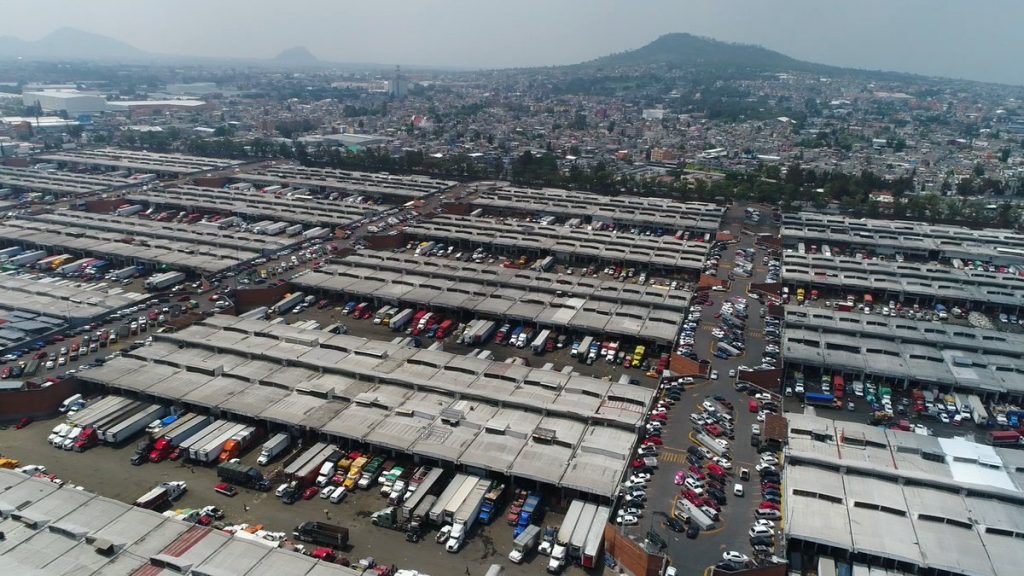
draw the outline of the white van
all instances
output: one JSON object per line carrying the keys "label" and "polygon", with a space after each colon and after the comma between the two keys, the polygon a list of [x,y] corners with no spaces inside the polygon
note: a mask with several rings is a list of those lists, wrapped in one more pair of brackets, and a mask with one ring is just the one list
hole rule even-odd
{"label": "white van", "polygon": [[760,519],[777,520],[781,518],[781,514],[778,510],[768,509],[757,509],[755,512],[755,518]]}
{"label": "white van", "polygon": [[82,400],[83,396],[80,394],[76,394],[71,396],[63,401],[59,409],[60,413],[65,413],[77,402]]}

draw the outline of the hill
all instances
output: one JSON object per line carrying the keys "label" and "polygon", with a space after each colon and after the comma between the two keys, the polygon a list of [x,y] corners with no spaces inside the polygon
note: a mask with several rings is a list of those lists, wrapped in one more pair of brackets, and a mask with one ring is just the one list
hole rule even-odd
{"label": "hill", "polygon": [[755,45],[729,43],[684,33],[673,33],[661,36],[652,42],[640,48],[603,57],[579,65],[589,67],[612,67],[654,65],[666,65],[688,67],[727,68],[752,68],[767,71],[796,70],[825,70],[827,66],[800,61],[780,53]]}
{"label": "hill", "polygon": [[71,28],[60,28],[38,40],[28,41],[8,36],[0,37],[0,56],[8,58],[43,59],[106,60],[136,60],[148,58],[150,54],[126,43],[108,37]]}
{"label": "hill", "polygon": [[304,46],[296,46],[282,51],[273,58],[273,62],[292,65],[308,65],[319,64],[320,60],[315,56]]}

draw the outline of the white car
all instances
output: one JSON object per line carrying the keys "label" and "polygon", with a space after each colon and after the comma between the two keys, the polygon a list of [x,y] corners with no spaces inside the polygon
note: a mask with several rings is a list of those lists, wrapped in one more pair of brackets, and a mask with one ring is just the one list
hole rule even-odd
{"label": "white car", "polygon": [[632,507],[627,508],[622,508],[618,510],[617,515],[622,516],[626,515],[640,517],[643,515],[641,509]]}
{"label": "white car", "polygon": [[336,489],[336,486],[325,486],[320,492],[320,497],[323,499],[329,499],[333,494]]}
{"label": "white car", "polygon": [[939,418],[941,422],[945,424],[949,424],[951,422],[949,417],[947,413],[943,412],[939,412]]}
{"label": "white car", "polygon": [[729,459],[722,457],[717,457],[713,459],[715,464],[726,470],[732,470],[732,463]]}
{"label": "white car", "polygon": [[773,529],[767,527],[755,525],[748,531],[748,535],[750,538],[761,537],[773,537],[775,533]]}
{"label": "white car", "polygon": [[639,519],[637,516],[627,515],[621,515],[616,517],[616,524],[624,526],[633,526],[639,524]]}
{"label": "white car", "polygon": [[770,529],[774,529],[775,525],[773,521],[766,519],[758,519],[754,521],[754,526],[761,526],[766,527]]}
{"label": "white car", "polygon": [[712,335],[716,338],[721,338],[725,336],[725,332],[718,328],[716,328],[712,330]]}
{"label": "white car", "polygon": [[637,472],[632,474],[629,481],[638,481],[642,483],[648,482],[652,479],[652,475],[650,473],[642,472]]}
{"label": "white car", "polygon": [[646,483],[642,480],[632,477],[626,481],[622,483],[622,487],[627,490],[635,488],[644,488]]}
{"label": "white car", "polygon": [[345,487],[341,486],[335,488],[329,500],[331,503],[336,504],[342,501],[347,495],[347,491]]}
{"label": "white car", "polygon": [[716,380],[719,378],[719,374],[717,370],[712,370],[710,376],[710,377],[712,380]]}
{"label": "white car", "polygon": [[736,377],[737,372],[735,369],[731,369],[728,371],[728,375],[731,379],[732,378]]}
{"label": "white car", "polygon": [[728,551],[722,554],[723,560],[740,564],[745,564],[751,561],[749,557],[737,551]]}
{"label": "white car", "polygon": [[765,463],[766,462],[762,462],[755,466],[755,469],[760,473],[771,471],[772,472],[778,471],[777,470],[774,465]]}

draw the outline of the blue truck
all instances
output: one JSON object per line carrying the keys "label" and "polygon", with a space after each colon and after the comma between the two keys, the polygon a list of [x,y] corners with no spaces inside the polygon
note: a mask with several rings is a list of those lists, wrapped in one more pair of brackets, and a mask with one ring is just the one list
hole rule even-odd
{"label": "blue truck", "polygon": [[807,392],[804,397],[804,402],[806,405],[817,406],[821,406],[833,408],[837,408],[842,404],[831,394]]}
{"label": "blue truck", "polygon": [[520,511],[519,518],[513,534],[514,538],[519,536],[525,529],[536,521],[540,519],[541,515],[540,506],[540,496],[536,494],[531,494],[526,500]]}

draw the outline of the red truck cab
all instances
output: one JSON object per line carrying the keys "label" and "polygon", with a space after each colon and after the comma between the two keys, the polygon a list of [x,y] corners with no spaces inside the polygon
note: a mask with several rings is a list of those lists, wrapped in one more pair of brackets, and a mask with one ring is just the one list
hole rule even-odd
{"label": "red truck cab", "polygon": [[99,437],[96,429],[92,427],[87,427],[82,430],[74,444],[75,451],[82,452],[89,448],[99,444]]}

